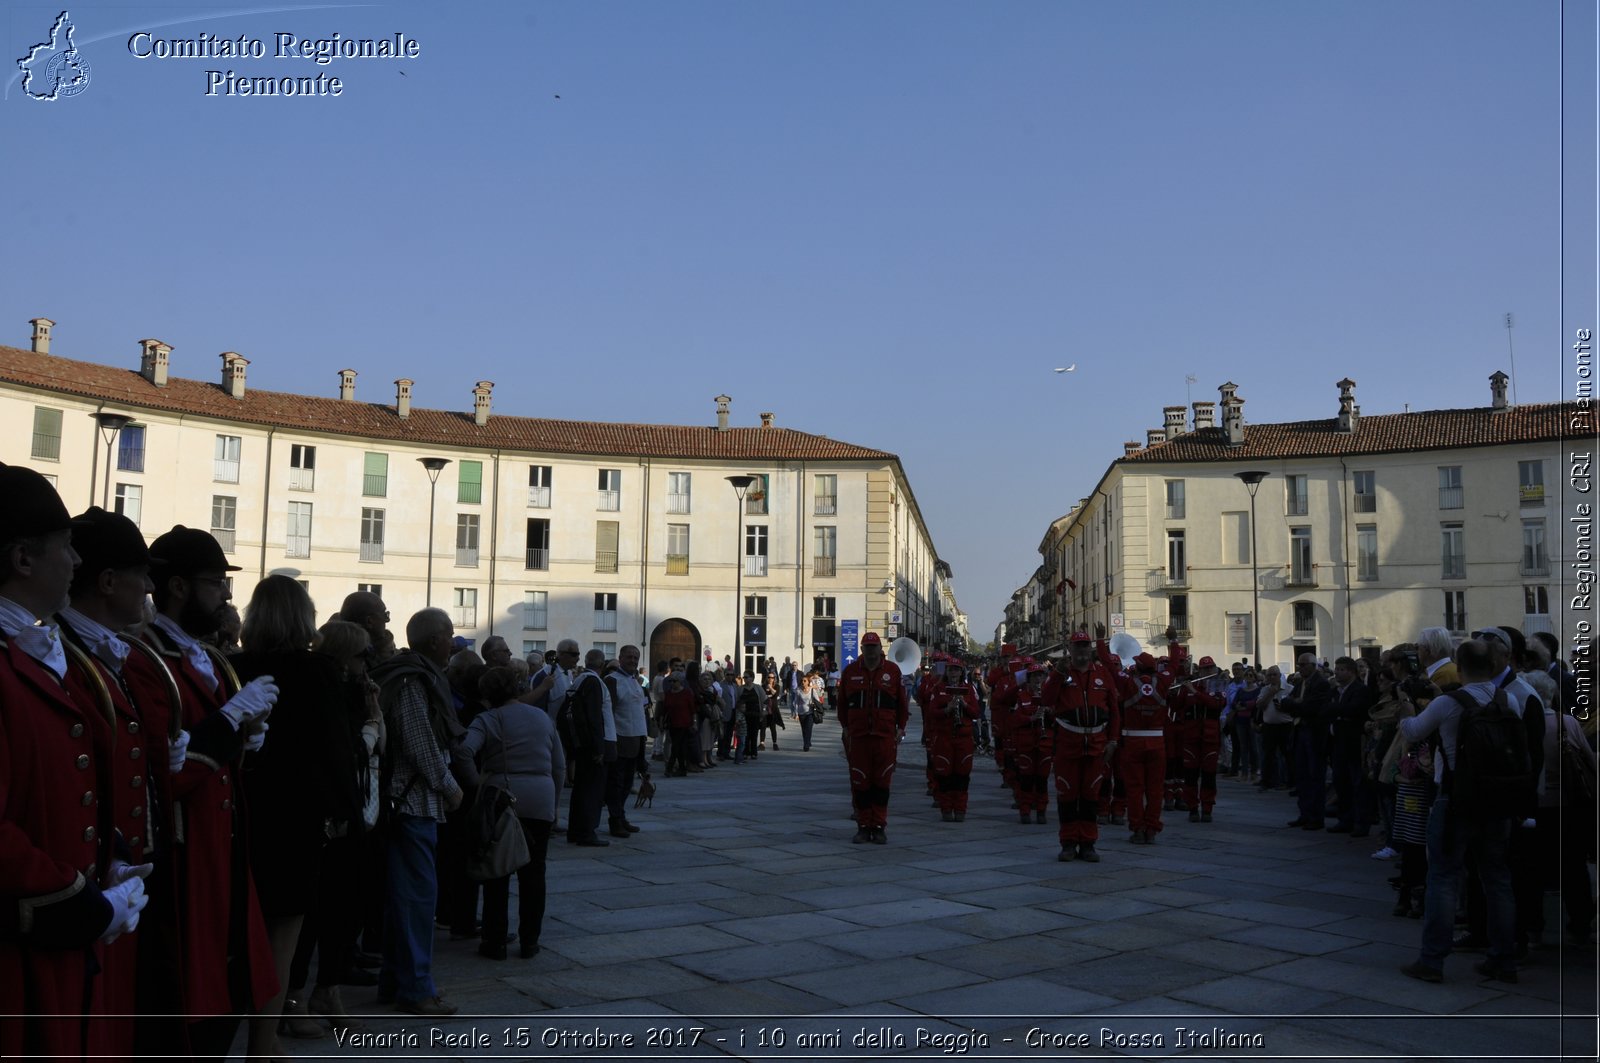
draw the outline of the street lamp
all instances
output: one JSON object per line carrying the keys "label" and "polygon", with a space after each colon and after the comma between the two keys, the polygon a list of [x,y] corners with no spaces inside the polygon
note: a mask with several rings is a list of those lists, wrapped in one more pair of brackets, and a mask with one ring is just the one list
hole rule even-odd
{"label": "street lamp", "polygon": [[427,472],[430,480],[430,511],[427,565],[426,606],[431,607],[431,595],[434,551],[436,483],[440,473],[451,459],[436,457],[424,457],[417,459]]}
{"label": "street lamp", "polygon": [[735,651],[733,657],[735,675],[742,675],[742,556],[741,540],[743,533],[743,504],[747,490],[756,479],[754,475],[731,475],[726,478],[735,491],[737,502],[736,525],[736,591],[735,634]]}
{"label": "street lamp", "polygon": [[[93,415],[101,435],[105,440],[107,455],[107,472],[102,504],[102,509],[109,509],[109,486],[111,481],[112,463],[111,449],[119,432],[132,421],[132,417],[122,414],[98,412]],[[91,473],[91,506],[92,502],[94,482],[97,476],[96,471],[98,452],[93,450]]]}
{"label": "street lamp", "polygon": [[1254,664],[1258,672],[1261,667],[1260,642],[1258,562],[1256,548],[1256,496],[1259,485],[1270,474],[1266,471],[1252,470],[1234,474],[1247,488],[1251,503],[1251,552],[1253,611]]}

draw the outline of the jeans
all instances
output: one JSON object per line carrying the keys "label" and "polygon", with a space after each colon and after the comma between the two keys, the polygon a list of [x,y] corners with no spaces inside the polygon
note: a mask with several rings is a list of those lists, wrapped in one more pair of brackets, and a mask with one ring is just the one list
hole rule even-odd
{"label": "jeans", "polygon": [[1453,946],[1454,922],[1466,859],[1469,853],[1476,859],[1487,909],[1488,965],[1495,970],[1515,970],[1515,906],[1507,858],[1512,821],[1508,816],[1482,821],[1451,814],[1451,798],[1441,794],[1434,802],[1427,825],[1428,870],[1419,962],[1440,971]]}
{"label": "jeans", "polygon": [[1232,755],[1228,769],[1235,774],[1253,774],[1260,769],[1260,755],[1250,717],[1240,718],[1237,714],[1229,721],[1233,736]]}
{"label": "jeans", "polygon": [[391,990],[403,1001],[420,1001],[439,996],[431,972],[434,937],[434,917],[438,890],[436,860],[438,825],[434,819],[400,813],[391,820],[387,862],[388,884],[384,962],[379,982],[381,995]]}
{"label": "jeans", "polygon": [[800,717],[800,724],[802,733],[803,747],[803,751],[809,751],[811,747],[812,737],[814,722],[813,716],[808,712]]}
{"label": "jeans", "polygon": [[1292,725],[1284,723],[1264,724],[1261,732],[1262,750],[1261,782],[1264,787],[1288,785],[1292,775],[1292,759],[1290,747]]}

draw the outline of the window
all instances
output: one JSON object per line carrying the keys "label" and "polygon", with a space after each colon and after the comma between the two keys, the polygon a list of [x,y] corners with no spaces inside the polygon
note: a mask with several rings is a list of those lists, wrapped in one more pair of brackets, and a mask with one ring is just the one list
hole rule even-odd
{"label": "window", "polygon": [[1296,636],[1314,636],[1316,630],[1315,611],[1312,602],[1292,602],[1294,632]]}
{"label": "window", "polygon": [[358,591],[364,593],[369,593],[381,598],[384,585],[375,583],[358,583]]}
{"label": "window", "polygon": [[1169,615],[1168,622],[1180,635],[1189,632],[1189,623],[1188,596],[1184,594],[1175,594],[1169,598]]}
{"label": "window", "polygon": [[1444,625],[1453,635],[1465,636],[1469,630],[1466,611],[1465,592],[1460,590],[1445,590],[1444,595]]}
{"label": "window", "polygon": [[1250,562],[1250,537],[1249,514],[1245,511],[1229,511],[1221,514],[1222,528],[1222,562],[1247,566]]}
{"label": "window", "polygon": [[767,572],[768,550],[768,528],[763,525],[747,525],[745,529],[745,567],[744,574],[748,576],[765,576]]}
{"label": "window", "polygon": [[[617,594],[613,592],[594,594],[594,630],[598,632],[617,632]],[[615,654],[608,654],[608,659]]]}
{"label": "window", "polygon": [[614,573],[618,571],[619,521],[596,521],[595,571],[602,573]]}
{"label": "window", "polygon": [[1377,529],[1375,525],[1358,525],[1356,532],[1357,562],[1357,581],[1375,581],[1378,577],[1378,552]]}
{"label": "window", "polygon": [[213,496],[212,500],[210,532],[218,541],[224,551],[230,553],[234,551],[235,545],[236,511],[236,498],[229,496]]}
{"label": "window", "polygon": [[684,575],[689,572],[690,525],[686,524],[668,524],[667,529],[667,545],[666,570],[668,575]]}
{"label": "window", "polygon": [[1519,486],[1520,504],[1524,506],[1539,506],[1544,504],[1545,492],[1542,460],[1519,461]]}
{"label": "window", "polygon": [[462,460],[458,467],[458,504],[481,504],[482,482],[482,462]]}
{"label": "window", "polygon": [[813,598],[812,631],[811,650],[815,657],[827,657],[831,662],[835,657],[836,630],[836,599],[827,595]]}
{"label": "window", "polygon": [[1465,579],[1464,533],[1462,523],[1448,523],[1441,526],[1442,559],[1441,578],[1452,579]]}
{"label": "window", "polygon": [[1376,502],[1375,471],[1354,471],[1352,475],[1354,495],[1354,511],[1358,513],[1376,513]]}
{"label": "window", "polygon": [[759,662],[767,655],[766,648],[768,639],[767,618],[767,597],[763,595],[746,595],[744,599],[744,618],[743,622],[744,659],[742,663],[745,670],[749,671],[758,670]]}
{"label": "window", "polygon": [[547,648],[546,640],[528,640],[524,639],[522,643],[522,652],[524,658],[531,658],[537,655],[542,658]]}
{"label": "window", "polygon": [[541,465],[529,465],[529,483],[528,506],[536,508],[550,508],[551,501],[552,467]]}
{"label": "window", "polygon": [[1307,476],[1303,475],[1290,474],[1285,476],[1286,490],[1286,514],[1292,516],[1305,516],[1309,513]]}
{"label": "window", "polygon": [[359,560],[363,562],[382,562],[384,558],[385,524],[386,513],[384,509],[364,507],[361,512],[360,547]]}
{"label": "window", "polygon": [[123,428],[118,437],[117,469],[121,471],[143,472],[145,465],[145,427],[140,425],[128,425]]}
{"label": "window", "polygon": [[1525,615],[1549,615],[1548,589],[1543,585],[1534,586],[1524,586],[1525,602]]}
{"label": "window", "polygon": [[1181,530],[1167,532],[1167,568],[1166,577],[1168,585],[1181,585],[1187,582],[1185,532]]}
{"label": "window", "polygon": [[1313,562],[1311,528],[1307,527],[1292,527],[1291,531],[1289,584],[1294,585],[1314,585],[1315,566]]}
{"label": "window", "polygon": [[768,514],[769,477],[765,474],[760,474],[755,476],[748,489],[745,499],[745,513],[749,515],[764,515]]}
{"label": "window", "polygon": [[831,577],[836,575],[837,531],[836,526],[816,526],[814,530],[814,575],[820,577]]}
{"label": "window", "polygon": [[477,567],[479,556],[479,542],[480,518],[478,514],[458,514],[456,528],[456,565],[460,567]]}
{"label": "window", "polygon": [[527,591],[524,596],[523,613],[523,630],[546,630],[548,626],[548,591]]}
{"label": "window", "polygon": [[226,483],[238,483],[240,478],[240,466],[242,442],[241,437],[222,435],[216,435],[214,447],[214,481]]}
{"label": "window", "polygon": [[1181,480],[1170,480],[1165,482],[1166,514],[1166,519],[1185,519],[1185,483]]}
{"label": "window", "polygon": [[114,512],[126,517],[136,525],[140,523],[142,507],[142,488],[138,485],[117,483],[115,489]]}
{"label": "window", "polygon": [[617,642],[602,642],[598,641],[594,643],[593,648],[599,651],[607,661],[615,660],[617,653]]}
{"label": "window", "polygon": [[831,515],[837,513],[837,476],[833,474],[817,474],[814,478],[814,513],[818,515]]}
{"label": "window", "polygon": [[526,525],[527,545],[526,549],[525,568],[529,570],[548,570],[550,566],[550,520],[542,518],[527,519]]}
{"label": "window", "polygon": [[454,588],[452,594],[452,619],[458,634],[477,627],[477,606],[478,592],[476,588]]}
{"label": "window", "polygon": [[619,469],[600,469],[598,475],[598,497],[597,508],[602,511],[620,511],[620,479],[621,473]]}
{"label": "window", "polygon": [[388,455],[384,453],[367,452],[364,456],[363,470],[363,495],[369,497],[386,497],[387,487]]}
{"label": "window", "polygon": [[691,474],[686,472],[674,472],[668,474],[668,485],[667,508],[669,513],[680,514],[687,514],[691,511],[690,506]]}
{"label": "window", "polygon": [[38,460],[59,461],[62,429],[62,410],[35,406],[31,456]]}
{"label": "window", "polygon": [[1544,576],[1549,574],[1549,559],[1546,549],[1546,522],[1542,519],[1525,519],[1522,523],[1522,550],[1521,571],[1522,575]]}
{"label": "window", "polygon": [[314,489],[315,458],[316,450],[315,446],[292,444],[291,449],[288,485],[291,490],[310,490]]}
{"label": "window", "polygon": [[1463,495],[1462,467],[1458,466],[1439,467],[1439,509],[1462,509],[1464,504]]}
{"label": "window", "polygon": [[304,502],[289,502],[288,507],[288,523],[286,537],[286,555],[290,557],[305,558],[310,556],[312,527],[312,504]]}

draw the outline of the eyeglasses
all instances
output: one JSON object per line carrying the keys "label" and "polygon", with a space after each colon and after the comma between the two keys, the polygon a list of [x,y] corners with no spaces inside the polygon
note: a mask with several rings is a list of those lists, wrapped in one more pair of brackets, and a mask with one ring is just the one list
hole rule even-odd
{"label": "eyeglasses", "polygon": [[1510,649],[1510,644],[1503,632],[1498,629],[1486,629],[1470,633],[1473,639],[1492,640],[1498,642]]}
{"label": "eyeglasses", "polygon": [[190,578],[192,582],[209,584],[215,586],[227,586],[229,581],[226,577],[194,576]]}
{"label": "eyeglasses", "polygon": [[579,651],[577,650],[558,650],[557,652],[558,656],[564,655],[579,656]]}

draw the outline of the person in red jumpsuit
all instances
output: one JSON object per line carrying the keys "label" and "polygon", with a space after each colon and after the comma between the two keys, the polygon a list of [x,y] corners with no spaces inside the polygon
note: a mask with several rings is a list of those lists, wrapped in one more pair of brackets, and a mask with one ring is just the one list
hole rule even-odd
{"label": "person in red jumpsuit", "polygon": [[1220,744],[1220,717],[1226,702],[1225,687],[1226,678],[1216,667],[1212,659],[1208,656],[1200,659],[1197,670],[1183,698],[1183,759],[1184,781],[1183,794],[1190,822],[1212,822],[1216,794],[1216,775]]}
{"label": "person in red jumpsuit", "polygon": [[928,754],[935,781],[935,795],[943,821],[964,821],[966,812],[975,745],[974,727],[979,711],[978,693],[975,686],[967,681],[965,664],[957,658],[946,662],[944,684],[934,692],[924,718],[929,738]]}
{"label": "person in red jumpsuit", "polygon": [[1178,708],[1185,691],[1177,684],[1187,676],[1189,660],[1188,652],[1176,639],[1175,629],[1169,627],[1166,632],[1168,643],[1168,654],[1157,661],[1157,673],[1167,681],[1168,714],[1166,730],[1166,765],[1164,810],[1169,811],[1183,808],[1182,795],[1183,766],[1182,761],[1182,731]]}
{"label": "person in red jumpsuit", "polygon": [[[925,749],[929,746],[931,733],[928,716],[933,697],[944,681],[945,659],[943,654],[934,651],[930,656],[917,685],[914,696],[918,706],[922,725],[921,743]],[[936,780],[932,758],[928,755],[925,766],[926,794],[934,800],[934,807],[938,807]]]}
{"label": "person in red jumpsuit", "polygon": [[1011,723],[1011,740],[1016,773],[1014,789],[1020,822],[1047,823],[1048,783],[1052,766],[1053,726],[1043,704],[1043,689],[1047,671],[1043,666],[1035,664],[1029,667],[1026,684],[1019,692]]}
{"label": "person in red jumpsuit", "polygon": [[896,763],[898,743],[904,736],[909,719],[908,698],[899,668],[884,657],[881,640],[876,632],[868,632],[861,640],[861,656],[842,671],[838,689],[838,717],[845,735],[853,801],[858,827],[853,843],[886,844],[885,829],[890,788]]}
{"label": "person in red jumpsuit", "polygon": [[1041,699],[1054,722],[1053,759],[1056,782],[1061,862],[1081,859],[1093,863],[1101,859],[1094,845],[1098,838],[1097,811],[1098,794],[1119,740],[1119,688],[1117,678],[1096,660],[1093,641],[1086,631],[1073,634],[1065,667],[1046,679]]}
{"label": "person in red jumpsuit", "polygon": [[1014,768],[1007,751],[1005,734],[1015,705],[1018,686],[1015,676],[1018,667],[1016,647],[1008,642],[1001,645],[999,663],[990,670],[985,678],[989,691],[988,700],[991,729],[991,742],[996,764],[1001,773],[1003,786],[1012,787],[1014,779]]}
{"label": "person in red jumpsuit", "polygon": [[1156,661],[1149,653],[1140,653],[1135,660],[1130,692],[1124,699],[1122,709],[1122,746],[1121,757],[1127,793],[1130,842],[1149,845],[1162,829],[1161,815],[1166,764],[1167,694],[1171,679],[1159,674]]}

